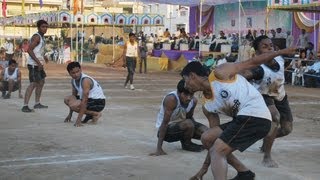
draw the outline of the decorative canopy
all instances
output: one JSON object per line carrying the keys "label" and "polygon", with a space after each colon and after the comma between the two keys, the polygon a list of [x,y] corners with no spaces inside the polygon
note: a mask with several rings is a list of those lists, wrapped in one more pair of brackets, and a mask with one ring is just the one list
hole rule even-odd
{"label": "decorative canopy", "polygon": [[[178,5],[191,6],[195,6],[199,5],[201,0],[139,0],[140,2],[147,3],[152,3],[167,4]],[[222,4],[237,3],[240,1],[238,0],[202,0],[203,4],[206,5],[218,5]],[[266,1],[264,0],[239,0],[242,2],[251,1]],[[131,1],[132,3],[132,0],[122,0],[123,1]]]}
{"label": "decorative canopy", "polygon": [[268,8],[270,9],[281,10],[299,12],[320,12],[320,1],[316,0],[311,1],[309,0],[290,1],[289,0],[285,1],[282,1],[268,0]]}

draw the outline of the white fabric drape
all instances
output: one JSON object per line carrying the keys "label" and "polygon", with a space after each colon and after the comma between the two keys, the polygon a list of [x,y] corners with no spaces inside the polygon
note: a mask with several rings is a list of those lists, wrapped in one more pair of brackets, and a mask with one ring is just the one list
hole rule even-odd
{"label": "white fabric drape", "polygon": [[297,13],[298,17],[303,24],[304,25],[310,28],[314,27],[315,26],[320,22],[319,20],[315,20],[311,19],[308,17],[302,12],[299,12]]}

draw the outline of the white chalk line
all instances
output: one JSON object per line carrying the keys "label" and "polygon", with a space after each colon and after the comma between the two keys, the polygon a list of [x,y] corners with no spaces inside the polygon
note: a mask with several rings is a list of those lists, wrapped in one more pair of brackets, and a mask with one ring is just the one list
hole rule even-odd
{"label": "white chalk line", "polygon": [[[88,158],[80,159],[62,160],[54,160],[55,159],[54,157],[53,160],[53,161],[41,162],[36,162],[17,164],[13,164],[1,165],[0,167],[3,168],[8,168],[32,166],[47,165],[65,164],[69,164],[85,162],[100,161],[104,161],[121,159],[130,158],[137,158],[139,157],[127,156],[100,156],[102,157]],[[39,160],[43,159],[53,159],[52,158],[49,157],[39,157]],[[27,159],[21,159],[21,161],[28,161],[31,159],[29,158],[25,158]],[[66,155],[64,158],[68,157],[70,157]],[[14,162],[16,161],[10,161],[10,163]],[[30,158],[32,159],[36,159],[37,158]]]}
{"label": "white chalk line", "polygon": [[10,162],[21,161],[39,160],[46,159],[60,158],[69,157],[87,156],[91,156],[91,155],[93,156],[97,154],[93,154],[93,153],[91,154],[85,154],[69,155],[60,155],[50,156],[38,157],[34,157],[19,159],[12,159],[4,160],[0,160],[0,163]]}

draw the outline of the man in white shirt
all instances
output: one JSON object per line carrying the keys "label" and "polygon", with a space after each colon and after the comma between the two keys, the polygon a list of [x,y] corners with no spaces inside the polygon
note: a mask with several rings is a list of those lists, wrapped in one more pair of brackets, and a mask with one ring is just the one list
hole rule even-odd
{"label": "man in white shirt", "polygon": [[287,49],[289,47],[293,47],[294,39],[295,38],[291,35],[291,31],[287,31],[286,45]]}
{"label": "man in white shirt", "polygon": [[8,60],[11,60],[14,54],[14,46],[11,39],[9,38],[7,38],[7,42],[5,43],[4,47],[6,50],[6,58],[4,59]]}
{"label": "man in white shirt", "polygon": [[299,34],[299,38],[297,44],[297,46],[298,44],[300,48],[305,49],[307,46],[308,41],[309,43],[309,35],[307,34],[305,29],[302,29],[301,32],[300,36]]}

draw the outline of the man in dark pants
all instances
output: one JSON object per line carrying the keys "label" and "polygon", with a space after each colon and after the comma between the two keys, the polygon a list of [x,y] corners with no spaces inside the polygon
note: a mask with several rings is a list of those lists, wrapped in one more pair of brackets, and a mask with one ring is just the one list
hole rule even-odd
{"label": "man in dark pants", "polygon": [[123,67],[127,67],[127,70],[128,72],[124,86],[126,88],[128,88],[127,84],[130,80],[130,89],[133,90],[136,88],[133,85],[133,76],[134,76],[137,59],[139,56],[140,58],[140,53],[138,44],[136,41],[136,37],[134,33],[130,33],[129,36],[129,41],[126,42],[124,46],[123,57]]}

